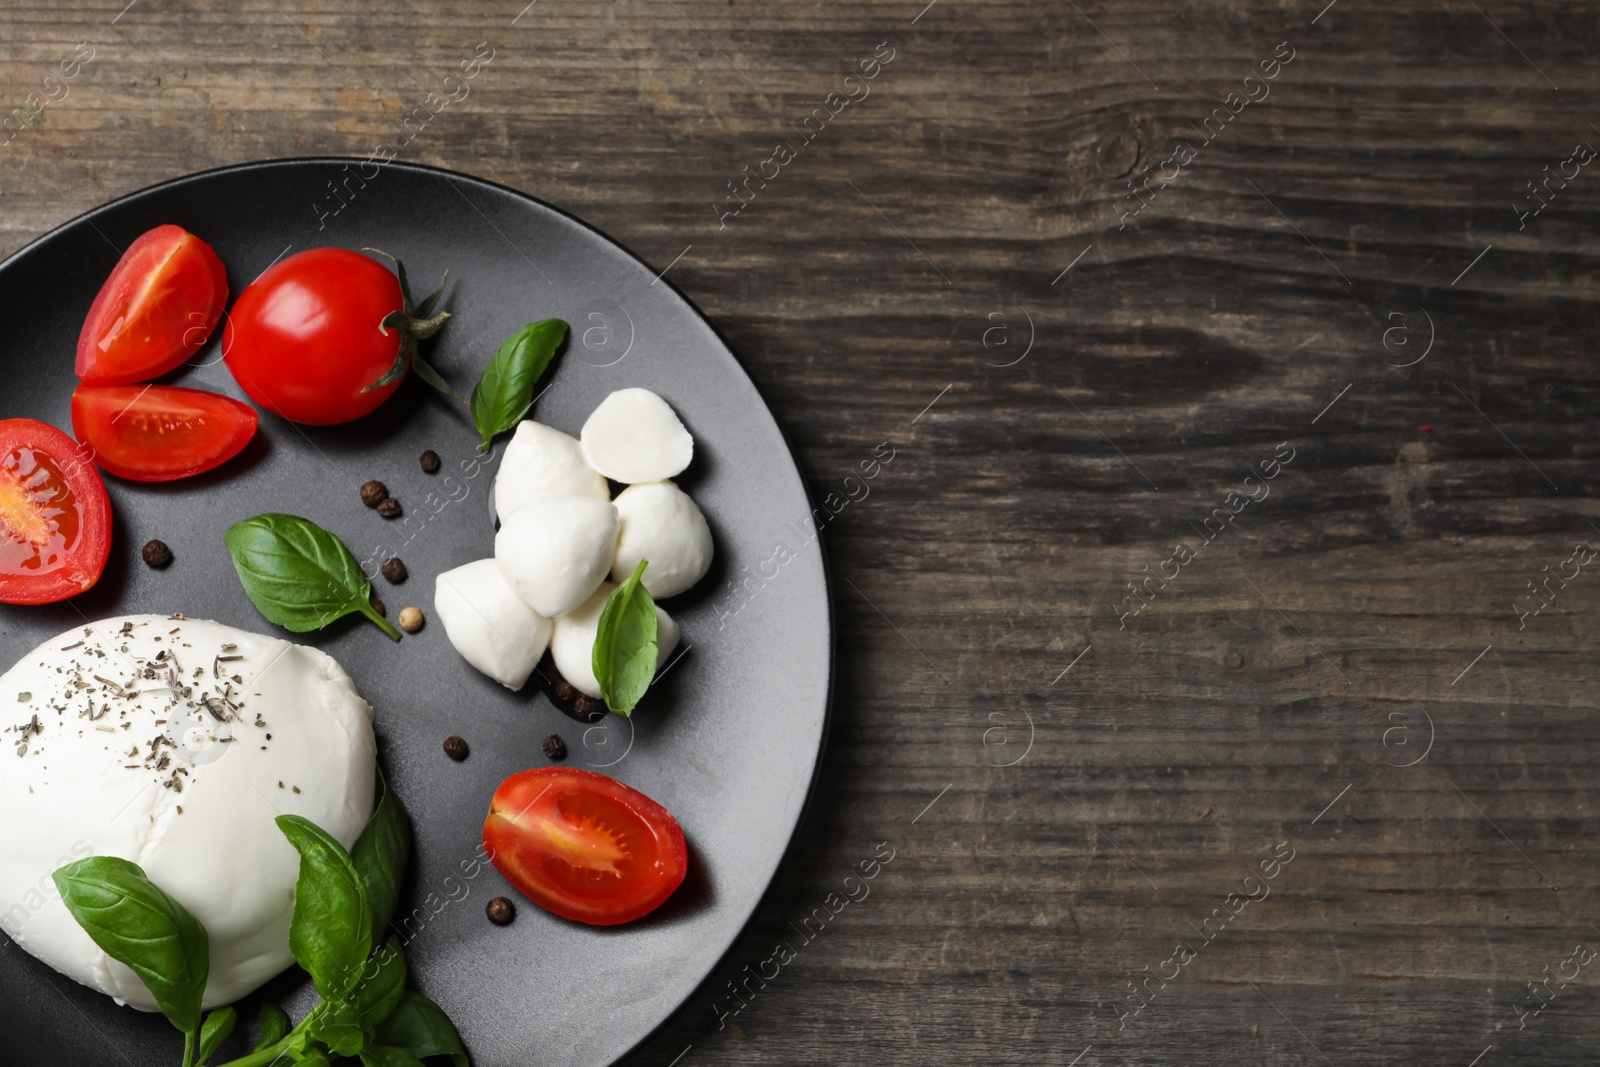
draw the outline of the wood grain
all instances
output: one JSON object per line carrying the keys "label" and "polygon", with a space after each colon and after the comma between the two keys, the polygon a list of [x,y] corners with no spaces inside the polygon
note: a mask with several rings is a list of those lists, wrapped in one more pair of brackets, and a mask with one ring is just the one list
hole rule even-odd
{"label": "wood grain", "polygon": [[[1579,1064],[1600,1053],[1600,1007],[1589,970],[1563,988],[1528,989],[1599,934],[1595,617],[1600,577],[1585,570],[1520,624],[1512,602],[1595,537],[1600,378],[1592,303],[1600,228],[1600,172],[1585,166],[1528,220],[1514,204],[1582,142],[1600,144],[1594,4],[1153,2],[779,4],[770,0],[359,4],[278,0],[237,4],[21,2],[0,11],[0,112],[18,106],[84,41],[95,57],[0,150],[0,248],[8,252],[91,205],[177,174],[250,159],[373,152],[481,41],[495,52],[470,91],[403,144],[398,158],[458,168],[532,192],[591,222],[665,269],[725,333],[782,421],[820,501],[883,441],[896,459],[826,527],[839,624],[837,700],[823,778],[784,875],[718,979],[629,1061],[644,1064]],[[728,193],[884,43],[895,58],[723,226]],[[895,858],[810,941],[793,931],[883,841]],[[1295,57],[1206,143],[1193,130],[1283,43]],[[1295,458],[1209,542],[1197,528],[1285,441]],[[1128,583],[1160,571],[1183,541],[1195,554],[1131,616]],[[776,977],[730,993],[783,937],[802,946]],[[1251,883],[1271,890],[1207,939],[1201,924]],[[1132,192],[1183,140],[1197,151],[1167,186]],[[1295,857],[1269,882],[1244,880],[1280,841]],[[1183,941],[1195,957],[1148,992]]]}

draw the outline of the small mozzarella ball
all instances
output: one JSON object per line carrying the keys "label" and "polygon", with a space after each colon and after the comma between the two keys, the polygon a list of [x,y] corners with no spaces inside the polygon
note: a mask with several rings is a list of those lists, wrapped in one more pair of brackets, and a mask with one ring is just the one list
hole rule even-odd
{"label": "small mozzarella ball", "polygon": [[581,430],[582,449],[589,466],[603,475],[621,483],[632,484],[663,481],[680,473],[688,467],[693,455],[693,439],[666,401],[652,391],[635,387],[612,392],[592,413]]}
{"label": "small mozzarella ball", "polygon": [[521,690],[549,645],[553,627],[549,619],[535,612],[517,596],[505,579],[496,560],[490,558],[470,563],[439,575],[436,581],[435,610],[454,648],[472,666],[512,690]]}
{"label": "small mozzarella ball", "polygon": [[[593,652],[600,616],[607,600],[616,585],[605,581],[583,605],[574,611],[555,619],[550,649],[555,664],[562,677],[585,695],[598,699],[602,697],[601,689],[593,671]],[[666,612],[657,606],[658,671],[663,667],[680,640],[680,628]]]}
{"label": "small mozzarella ball", "polygon": [[528,500],[540,496],[576,496],[605,501],[611,499],[606,480],[588,465],[578,440],[556,429],[528,419],[519,425],[502,458],[494,489],[496,514],[503,519]]}
{"label": "small mozzarella ball", "polygon": [[681,632],[679,625],[664,610],[656,606],[658,629],[657,639],[658,651],[658,673],[665,665],[680,642]]}
{"label": "small mozzarella ball", "polygon": [[641,560],[649,560],[641,581],[654,599],[667,598],[688,590],[708,572],[713,556],[712,534],[702,512],[690,497],[670,481],[633,485],[621,492],[614,502],[618,511],[620,530],[616,557],[611,574],[613,581],[622,582],[632,575]]}
{"label": "small mozzarella ball", "polygon": [[552,619],[582,605],[606,577],[614,558],[618,527],[617,509],[611,503],[584,497],[534,497],[504,518],[495,542],[495,558],[504,577],[519,598],[539,614]]}
{"label": "small mozzarella ball", "polygon": [[586,602],[574,610],[554,619],[550,650],[555,665],[562,677],[581,693],[596,699],[601,698],[601,690],[593,670],[592,656],[599,618],[608,597],[616,586],[610,582],[603,582]]}

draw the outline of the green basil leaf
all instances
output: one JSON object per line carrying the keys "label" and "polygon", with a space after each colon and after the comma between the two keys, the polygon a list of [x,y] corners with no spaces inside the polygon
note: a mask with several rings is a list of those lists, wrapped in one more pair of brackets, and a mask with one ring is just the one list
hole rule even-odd
{"label": "green basil leaf", "polygon": [[367,890],[372,923],[371,943],[378,943],[398,904],[401,884],[411,851],[412,829],[408,815],[398,796],[388,786],[380,768],[377,773],[375,787],[377,795],[373,812],[351,851],[351,858]]}
{"label": "green basil leaf", "polygon": [[204,1064],[205,1060],[215,1053],[222,1043],[234,1030],[237,1020],[237,1013],[233,1007],[224,1007],[213,1011],[206,1016],[202,1025],[200,1042],[195,1061],[196,1067]]}
{"label": "green basil leaf", "polygon": [[422,1061],[409,1051],[393,1046],[378,1045],[365,1047],[359,1055],[363,1067],[425,1067]]}
{"label": "green basil leaf", "polygon": [[654,678],[658,663],[657,640],[658,621],[653,600],[641,580],[649,561],[641,560],[632,576],[612,591],[602,610],[592,654],[592,668],[610,710],[626,716],[630,715]]}
{"label": "green basil leaf", "polygon": [[289,937],[291,951],[297,963],[310,974],[325,1003],[342,999],[359,980],[371,947],[371,914],[365,888],[350,858],[337,840],[302,816],[280,814],[275,822],[301,856]]}
{"label": "green basil leaf", "polygon": [[366,1037],[362,1027],[360,1017],[352,1005],[341,1000],[325,1000],[318,1005],[320,1010],[308,1029],[310,1040],[322,1042],[334,1056],[356,1056],[365,1045]]}
{"label": "green basil leaf", "polygon": [[397,1006],[404,992],[407,978],[407,966],[397,937],[391,938],[372,956],[359,982],[351,993],[352,1003],[362,1024],[372,1027],[388,1016]]}
{"label": "green basil leaf", "polygon": [[304,1050],[296,1055],[290,1062],[299,1067],[331,1067],[331,1059],[327,1052],[318,1048],[312,1047]]}
{"label": "green basil leaf", "polygon": [[305,519],[296,516],[272,513],[250,518],[227,529],[224,539],[247,595],[267,619],[296,633],[318,630],[348,614],[360,612],[396,641],[402,635],[371,606],[372,586],[352,554],[336,536]]}
{"label": "green basil leaf", "polygon": [[69,912],[103,951],[131,969],[146,985],[163,1013],[176,1028],[190,1036],[200,1025],[201,1007],[209,971],[209,944],[206,929],[186,908],[154,884],[137,864],[116,857],[90,857],[55,870],[53,879]]}
{"label": "green basil leaf", "polygon": [[396,1046],[408,1050],[414,1057],[450,1056],[455,1067],[468,1067],[468,1058],[458,1033],[446,1014],[429,999],[407,990],[389,1016],[377,1024],[375,1038],[379,1044]]}
{"label": "green basil leaf", "polygon": [[292,1028],[291,1020],[285,1011],[277,1004],[269,1001],[262,1004],[258,1017],[261,1035],[253,1051],[259,1051],[277,1043],[289,1034]]}
{"label": "green basil leaf", "polygon": [[495,435],[514,429],[530,410],[534,400],[534,388],[567,336],[569,326],[563,320],[551,319],[523,326],[503,343],[474,389],[470,402],[473,418],[482,439],[482,450],[487,451]]}

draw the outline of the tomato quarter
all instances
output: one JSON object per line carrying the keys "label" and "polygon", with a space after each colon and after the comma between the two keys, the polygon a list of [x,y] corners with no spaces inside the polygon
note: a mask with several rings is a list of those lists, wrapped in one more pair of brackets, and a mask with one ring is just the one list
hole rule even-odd
{"label": "tomato quarter", "polygon": [[524,895],[557,916],[595,925],[614,925],[635,920],[655,910],[678,888],[687,873],[687,850],[682,830],[671,814],[652,799],[609,776],[584,770],[552,767],[525,770],[504,780],[495,792],[484,828],[484,841],[498,870]]}
{"label": "tomato quarter", "polygon": [[[298,424],[329,425],[351,421],[372,412],[393,394],[414,362],[416,343],[436,331],[448,315],[424,322],[413,319],[411,301],[399,278],[381,263],[368,256],[339,248],[317,248],[298,253],[271,267],[241,293],[224,327],[223,356],[239,385],[266,410]],[[423,314],[430,314],[438,293],[423,303]]]}
{"label": "tomato quarter", "polygon": [[162,376],[202,349],[221,315],[228,293],[225,270],[214,250],[204,241],[175,225],[162,225],[141,235],[124,253],[92,303],[77,344],[76,373],[85,383],[97,385],[128,384]]}
{"label": "tomato quarter", "polygon": [[226,396],[193,389],[165,386],[78,387],[72,398],[72,422],[77,438],[92,449],[94,462],[108,473],[131,480],[153,482],[181,479],[213,469],[239,453],[255,435],[259,419],[255,409]]}
{"label": "tomato quarter", "polygon": [[0,420],[0,603],[39,604],[56,602],[90,589],[100,579],[109,551],[111,536],[111,509],[104,485],[78,443],[56,428],[30,419]]}

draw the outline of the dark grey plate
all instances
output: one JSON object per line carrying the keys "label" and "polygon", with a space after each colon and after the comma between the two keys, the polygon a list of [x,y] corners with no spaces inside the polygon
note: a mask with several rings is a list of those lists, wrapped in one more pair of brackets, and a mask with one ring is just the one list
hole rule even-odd
{"label": "dark grey plate", "polygon": [[[232,295],[282,255],[315,246],[378,247],[405,260],[419,297],[451,270],[446,306],[456,315],[430,349],[432,362],[465,391],[502,340],[525,321],[564,317],[575,334],[535,412],[570,434],[609,391],[634,384],[660,392],[682,415],[700,447],[682,483],[703,507],[716,535],[719,563],[695,591],[667,602],[691,647],[629,721],[580,726],[533,689],[514,695],[466,666],[436,625],[396,646],[369,624],[349,620],[305,639],[338,658],[376,709],[381,756],[416,825],[407,950],[415,986],[449,1011],[479,1065],[608,1065],[634,1047],[686,1000],[732,944],[770,882],[803,811],[819,759],[829,692],[831,635],[823,556],[810,531],[808,496],[775,421],[736,360],[695,308],[622,247],[568,216],[513,190],[445,171],[392,163],[364,182],[354,160],[292,160],[240,166],[184,178],[132,194],[62,226],[0,265],[0,312],[7,329],[0,417],[29,416],[69,430],[75,340],[87,308],[122,249],[148,227],[175,222],[211,242],[227,266]],[[304,514],[339,534],[359,557],[401,555],[412,573],[404,586],[375,583],[392,613],[413,602],[431,615],[434,575],[493,552],[489,496],[495,463],[474,467],[471,421],[412,380],[375,416],[341,428],[301,428],[263,414],[261,435],[244,455],[211,475],[162,487],[107,480],[117,520],[111,561],[100,586],[70,603],[37,609],[0,606],[0,664],[8,665],[39,642],[82,621],[130,612],[177,613],[281,635],[245,598],[220,538],[228,524],[267,510]],[[603,930],[558,920],[517,896],[492,867],[466,879],[492,791],[507,774],[547,763],[539,744],[552,731],[567,738],[571,765],[604,770],[662,802],[680,819],[691,848],[691,874],[660,912],[630,926]],[[0,945],[0,1028],[7,1064],[177,1064],[182,1041],[160,1016],[138,1013],[64,978],[7,941]],[[209,348],[171,380],[243,398],[218,356],[219,328]],[[387,523],[359,503],[356,487],[381,478],[406,505],[409,523]],[[298,1018],[315,993],[291,972],[266,988]],[[177,561],[163,573],[140,563],[139,545],[157,536],[171,545]],[[522,904],[512,927],[489,925],[483,904],[504,893]],[[472,757],[455,765],[440,750],[450,733],[469,739]],[[445,457],[445,473],[428,477],[416,460],[426,447]],[[251,1021],[259,994],[239,1007]]]}

